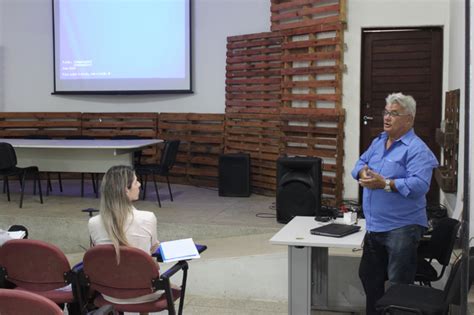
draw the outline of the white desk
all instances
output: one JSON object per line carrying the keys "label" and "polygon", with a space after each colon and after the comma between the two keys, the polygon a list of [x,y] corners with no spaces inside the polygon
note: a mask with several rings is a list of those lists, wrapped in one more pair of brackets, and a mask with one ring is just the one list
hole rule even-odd
{"label": "white desk", "polygon": [[[289,314],[294,315],[311,314],[312,305],[318,309],[334,310],[335,307],[328,305],[328,248],[360,248],[365,234],[365,220],[359,220],[359,225],[363,226],[359,232],[340,238],[318,236],[310,234],[310,229],[326,224],[315,221],[313,217],[307,217],[297,216],[286,225],[269,240],[271,244],[288,246],[288,264],[289,268],[288,273]],[[311,272],[315,269],[315,273]]]}
{"label": "white desk", "polygon": [[133,165],[133,152],[140,150],[147,146],[162,142],[164,140],[152,139],[114,140],[101,139],[93,140],[54,140],[32,139],[4,139],[0,138],[0,142],[7,142],[14,146],[19,167],[37,165],[40,171],[51,172],[80,172],[105,173],[111,166],[118,165]]}

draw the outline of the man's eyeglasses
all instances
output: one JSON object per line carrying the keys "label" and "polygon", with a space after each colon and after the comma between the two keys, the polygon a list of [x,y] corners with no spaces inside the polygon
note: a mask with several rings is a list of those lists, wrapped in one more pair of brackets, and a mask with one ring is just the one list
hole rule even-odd
{"label": "man's eyeglasses", "polygon": [[383,110],[382,112],[382,116],[387,116],[387,115],[391,117],[408,116],[411,114],[403,114],[399,113],[396,111],[391,111]]}

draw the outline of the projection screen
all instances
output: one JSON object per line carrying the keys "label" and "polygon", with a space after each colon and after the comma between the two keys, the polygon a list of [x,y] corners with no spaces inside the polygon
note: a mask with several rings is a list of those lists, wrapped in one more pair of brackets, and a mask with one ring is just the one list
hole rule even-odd
{"label": "projection screen", "polygon": [[53,12],[54,84],[53,94],[123,94],[168,93],[192,93],[191,58],[191,0],[52,0]]}

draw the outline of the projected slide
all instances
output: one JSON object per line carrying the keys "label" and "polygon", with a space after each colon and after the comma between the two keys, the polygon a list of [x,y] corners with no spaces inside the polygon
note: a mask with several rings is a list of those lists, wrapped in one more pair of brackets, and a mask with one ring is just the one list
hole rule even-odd
{"label": "projected slide", "polygon": [[55,92],[134,91],[191,91],[190,56],[190,0],[54,0]]}

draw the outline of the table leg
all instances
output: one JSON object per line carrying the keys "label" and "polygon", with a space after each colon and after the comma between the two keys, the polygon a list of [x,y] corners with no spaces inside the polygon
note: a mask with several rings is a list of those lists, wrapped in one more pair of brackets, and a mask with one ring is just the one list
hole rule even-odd
{"label": "table leg", "polygon": [[312,280],[312,287],[311,304],[317,307],[320,307],[324,309],[328,307],[328,248],[322,247],[312,247],[311,250],[311,267],[312,272],[311,276]]}
{"label": "table leg", "polygon": [[288,289],[289,301],[289,307],[288,311],[289,315],[298,315],[311,314],[311,247],[289,246],[288,249],[288,265],[289,285]]}

